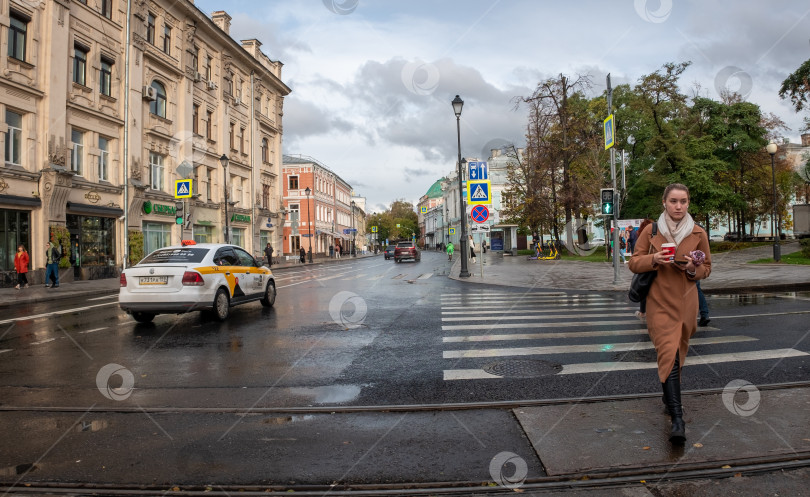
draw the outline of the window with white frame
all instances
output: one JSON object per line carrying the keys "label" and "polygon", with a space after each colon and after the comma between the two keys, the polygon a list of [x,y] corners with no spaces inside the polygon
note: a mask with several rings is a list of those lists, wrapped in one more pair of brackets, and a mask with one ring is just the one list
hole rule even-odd
{"label": "window with white frame", "polygon": [[165,172],[163,163],[164,157],[154,152],[150,152],[149,156],[150,170],[150,187],[155,190],[163,191],[165,186],[164,177]]}
{"label": "window with white frame", "polygon": [[155,89],[156,95],[156,99],[150,102],[150,113],[157,115],[163,118],[166,118],[167,95],[166,94],[165,87],[157,81],[153,81],[150,86]]}
{"label": "window with white frame", "polygon": [[263,137],[261,145],[261,158],[262,162],[267,163],[269,162],[269,144],[267,139]]}
{"label": "window with white frame", "polygon": [[101,66],[99,75],[100,91],[101,95],[112,96],[112,70],[113,62],[109,59],[102,57],[101,60]]}
{"label": "window with white frame", "polygon": [[100,0],[101,6],[101,14],[105,17],[109,19],[112,19],[112,0]]}
{"label": "window with white frame", "polygon": [[146,36],[147,42],[153,45],[155,44],[155,24],[156,20],[153,14],[149,13],[147,19],[147,25]]}
{"label": "window with white frame", "polygon": [[22,115],[6,109],[5,121],[8,128],[5,139],[5,162],[10,164],[21,165],[22,130]]}
{"label": "window with white frame", "polygon": [[171,37],[172,29],[167,23],[164,27],[164,31],[163,48],[164,53],[171,55]]}
{"label": "window with white frame", "polygon": [[83,173],[83,164],[84,146],[83,142],[84,136],[83,132],[72,128],[71,135],[71,140],[73,144],[71,158],[71,171],[72,171],[81,176]]}
{"label": "window with white frame", "polygon": [[212,168],[206,168],[206,201],[211,202],[212,200]]}
{"label": "window with white frame", "polygon": [[109,181],[109,157],[110,139],[100,136],[99,139],[99,148],[98,177],[99,181]]}
{"label": "window with white frame", "polygon": [[90,51],[86,48],[78,44],[74,46],[73,75],[73,82],[86,87],[87,54]]}

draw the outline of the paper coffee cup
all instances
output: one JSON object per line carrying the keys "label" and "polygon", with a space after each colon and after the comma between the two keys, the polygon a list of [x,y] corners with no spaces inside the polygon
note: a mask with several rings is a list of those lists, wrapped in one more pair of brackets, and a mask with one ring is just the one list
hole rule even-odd
{"label": "paper coffee cup", "polygon": [[667,257],[668,256],[670,261],[674,261],[675,249],[676,247],[674,243],[665,243],[663,244],[662,245],[662,250],[667,253]]}

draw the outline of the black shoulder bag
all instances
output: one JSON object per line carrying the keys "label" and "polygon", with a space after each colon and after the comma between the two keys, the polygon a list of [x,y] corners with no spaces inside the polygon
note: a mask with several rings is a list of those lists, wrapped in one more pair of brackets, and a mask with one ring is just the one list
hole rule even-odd
{"label": "black shoulder bag", "polygon": [[[629,300],[633,302],[641,302],[646,298],[658,272],[655,270],[646,272],[634,274],[628,294]],[[652,225],[650,244],[650,251],[652,251],[652,245],[651,240],[657,233],[657,223],[653,222]]]}

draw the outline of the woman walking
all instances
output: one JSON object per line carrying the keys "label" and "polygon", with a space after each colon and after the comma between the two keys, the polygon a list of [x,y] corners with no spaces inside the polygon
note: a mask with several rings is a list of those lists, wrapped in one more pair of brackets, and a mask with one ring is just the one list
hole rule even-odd
{"label": "woman walking", "polygon": [[476,263],[476,248],[474,240],[472,235],[469,235],[468,239],[469,249],[469,259],[470,257],[472,263]]}
{"label": "woman walking", "polygon": [[[657,222],[657,234],[652,237],[652,226],[646,226],[638,238],[635,251],[629,265],[632,272],[637,273],[658,271],[646,300],[647,322],[648,332],[657,353],[658,376],[664,393],[663,398],[672,421],[670,439],[673,444],[681,444],[686,440],[681,399],[680,372],[686,358],[690,337],[696,332],[697,324],[698,301],[696,293],[696,281],[708,277],[711,271],[711,260],[706,232],[696,225],[688,212],[689,202],[689,192],[687,187],[681,184],[671,184],[664,190],[663,201],[664,210]],[[674,244],[674,258],[671,252],[662,248],[663,244]]]}
{"label": "woman walking", "polygon": [[14,261],[15,269],[18,275],[18,283],[15,287],[15,289],[28,288],[27,274],[30,257],[24,246],[20,244],[17,249]]}

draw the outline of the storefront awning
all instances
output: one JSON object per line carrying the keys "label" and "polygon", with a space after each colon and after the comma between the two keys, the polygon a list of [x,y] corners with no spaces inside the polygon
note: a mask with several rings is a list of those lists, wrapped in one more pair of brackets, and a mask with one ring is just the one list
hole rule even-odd
{"label": "storefront awning", "polygon": [[86,204],[73,202],[67,202],[67,210],[71,211],[71,213],[107,217],[121,217],[124,213],[123,209],[119,208]]}
{"label": "storefront awning", "polygon": [[11,195],[0,195],[0,203],[4,204],[8,204],[22,206],[34,206],[36,207],[41,206],[41,201],[39,198],[31,197],[27,197]]}

